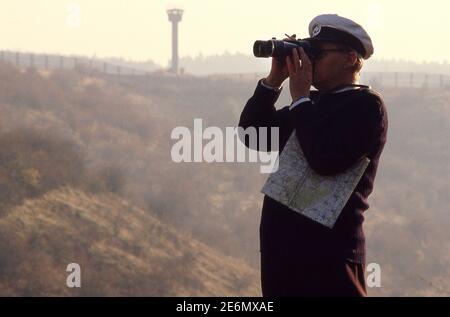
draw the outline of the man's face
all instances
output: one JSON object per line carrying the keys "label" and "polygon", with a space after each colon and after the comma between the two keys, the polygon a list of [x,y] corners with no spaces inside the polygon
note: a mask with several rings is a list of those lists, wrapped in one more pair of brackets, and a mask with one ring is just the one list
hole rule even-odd
{"label": "man's face", "polygon": [[347,62],[348,52],[344,47],[338,44],[329,42],[319,42],[315,43],[317,51],[319,52],[314,59],[314,66],[313,83],[314,87],[320,91],[326,91],[335,87],[337,83],[340,83],[345,71],[345,66]]}

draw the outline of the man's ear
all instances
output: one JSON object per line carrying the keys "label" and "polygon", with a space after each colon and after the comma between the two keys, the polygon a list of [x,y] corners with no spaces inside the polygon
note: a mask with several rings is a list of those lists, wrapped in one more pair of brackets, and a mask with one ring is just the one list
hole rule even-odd
{"label": "man's ear", "polygon": [[354,68],[354,67],[357,62],[357,60],[358,56],[356,51],[349,51],[349,52],[346,56],[345,69],[349,69]]}

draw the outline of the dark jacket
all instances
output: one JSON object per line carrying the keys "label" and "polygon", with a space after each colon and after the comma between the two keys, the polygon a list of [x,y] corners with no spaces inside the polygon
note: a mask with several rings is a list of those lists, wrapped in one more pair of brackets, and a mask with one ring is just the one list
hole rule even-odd
{"label": "dark jacket", "polygon": [[[366,156],[370,159],[370,163],[342,211],[334,227],[330,229],[307,218],[266,196],[264,198],[260,228],[260,240],[261,252],[276,255],[296,254],[300,256],[323,256],[341,257],[359,263],[365,263],[365,238],[362,225],[364,220],[363,212],[369,208],[367,198],[372,191],[380,156],[385,144],[388,124],[387,113],[381,96],[369,88],[332,93],[322,93],[311,91],[311,100],[300,104],[290,111],[288,105],[277,111],[274,105],[280,94],[263,86],[260,79],[253,95],[248,101],[242,112],[239,123],[239,127],[280,127],[280,152],[294,129],[305,156],[311,168],[320,174],[329,175],[343,172],[362,157]],[[248,140],[243,140],[248,147]]]}

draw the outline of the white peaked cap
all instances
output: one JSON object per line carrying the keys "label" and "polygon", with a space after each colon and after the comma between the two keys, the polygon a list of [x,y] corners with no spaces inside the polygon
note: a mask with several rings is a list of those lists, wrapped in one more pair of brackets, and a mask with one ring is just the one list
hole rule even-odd
{"label": "white peaked cap", "polygon": [[373,55],[374,51],[373,45],[370,37],[361,25],[349,19],[340,16],[336,14],[323,14],[314,18],[309,25],[309,32],[310,38],[305,40],[330,41],[345,44],[353,48],[360,53],[363,58],[366,59]]}

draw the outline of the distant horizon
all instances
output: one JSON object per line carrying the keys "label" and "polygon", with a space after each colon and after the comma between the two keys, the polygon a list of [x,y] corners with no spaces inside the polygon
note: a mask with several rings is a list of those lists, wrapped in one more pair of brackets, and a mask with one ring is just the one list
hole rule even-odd
{"label": "distant horizon", "polygon": [[[167,60],[166,66],[164,66],[150,57],[146,59],[134,59],[128,56],[112,55],[84,54],[43,51],[23,50],[3,48],[0,51],[24,54],[46,55],[72,57],[80,57],[88,59],[118,59],[133,63],[146,63],[150,62],[163,68],[170,67],[170,59]],[[365,61],[365,63],[376,62],[406,63],[420,65],[450,65],[450,60],[445,59],[443,60],[424,60],[420,62],[412,59],[381,57],[379,58],[373,57]],[[199,59],[207,59],[213,57],[236,56],[248,56],[261,61],[270,61],[270,58],[266,59],[262,59],[253,57],[251,53],[235,52],[231,53],[226,50],[221,53],[214,53],[207,55],[200,53],[196,55],[183,55],[179,57],[179,60],[186,59],[198,60]]]}

